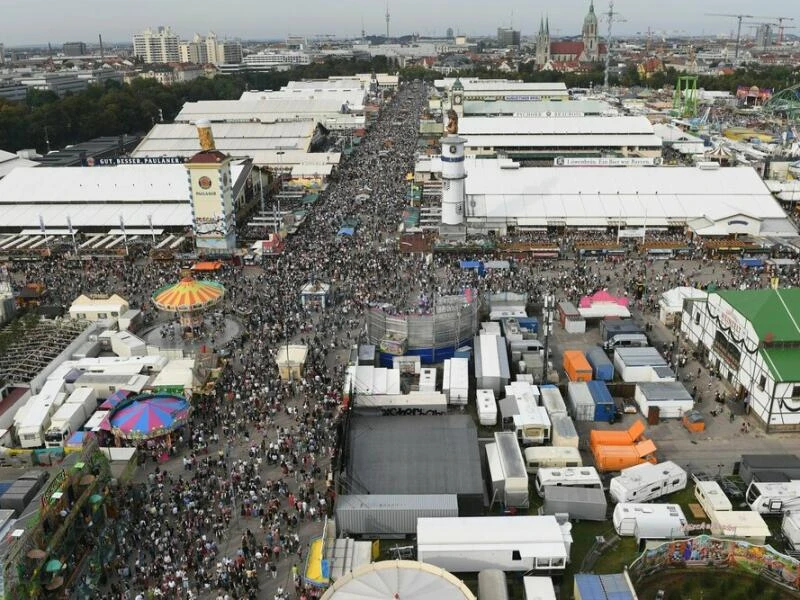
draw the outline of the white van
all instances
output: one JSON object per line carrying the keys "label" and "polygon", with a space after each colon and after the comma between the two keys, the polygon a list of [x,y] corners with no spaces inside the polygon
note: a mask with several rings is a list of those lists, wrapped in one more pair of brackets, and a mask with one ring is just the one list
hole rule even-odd
{"label": "white van", "polygon": [[582,459],[579,450],[574,447],[564,447],[542,446],[540,447],[531,447],[525,448],[524,455],[525,459],[526,469],[529,474],[536,474],[540,468],[574,468],[583,466]]}
{"label": "white van", "polygon": [[559,468],[551,468],[547,467],[538,469],[535,479],[535,488],[537,493],[540,497],[544,497],[544,488],[548,486],[566,486],[602,489],[602,481],[595,467]]}
{"label": "white van", "polygon": [[645,347],[649,346],[649,342],[645,334],[641,333],[619,333],[608,339],[604,344],[604,350],[612,350],[617,348],[634,347]]}

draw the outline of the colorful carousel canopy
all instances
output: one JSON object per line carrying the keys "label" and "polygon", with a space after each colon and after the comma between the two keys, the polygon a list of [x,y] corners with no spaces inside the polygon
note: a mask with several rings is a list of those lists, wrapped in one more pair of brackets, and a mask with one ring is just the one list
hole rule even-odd
{"label": "colorful carousel canopy", "polygon": [[183,398],[175,395],[161,394],[156,395],[144,394],[136,397],[121,405],[110,418],[111,430],[116,434],[127,439],[148,439],[162,436],[185,424],[191,409],[189,402]]}
{"label": "colorful carousel canopy", "polygon": [[190,277],[185,277],[176,284],[160,288],[152,296],[153,303],[161,310],[176,312],[190,312],[210,307],[216,304],[224,297],[225,289],[220,283],[206,280],[196,280]]}

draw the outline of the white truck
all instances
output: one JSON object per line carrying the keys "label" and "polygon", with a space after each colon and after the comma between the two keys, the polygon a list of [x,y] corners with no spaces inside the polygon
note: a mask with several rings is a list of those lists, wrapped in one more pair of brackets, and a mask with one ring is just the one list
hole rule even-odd
{"label": "white truck", "polygon": [[50,425],[52,413],[62,404],[66,397],[66,393],[60,392],[51,395],[44,390],[38,394],[32,397],[21,410],[23,411],[19,419],[15,419],[15,429],[22,448],[37,448],[45,445],[45,434]]}
{"label": "white truck", "polygon": [[74,390],[52,416],[50,424],[45,434],[45,443],[47,447],[62,447],[73,433],[79,430],[96,408],[97,404],[97,393],[93,388],[81,387]]}

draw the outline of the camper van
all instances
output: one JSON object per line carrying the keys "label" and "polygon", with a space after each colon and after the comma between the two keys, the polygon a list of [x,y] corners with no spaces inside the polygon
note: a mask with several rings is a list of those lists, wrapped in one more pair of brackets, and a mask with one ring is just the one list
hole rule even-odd
{"label": "camper van", "polygon": [[784,482],[750,482],[745,495],[746,501],[751,510],[764,514],[778,515],[791,510],[800,509],[800,480]]}
{"label": "camper van", "polygon": [[608,339],[604,344],[604,349],[609,351],[617,348],[634,347],[645,347],[649,346],[649,342],[645,334],[641,333],[619,333]]}
{"label": "camper van", "polygon": [[622,470],[619,476],[613,477],[610,482],[609,493],[616,502],[643,503],[684,489],[687,484],[687,472],[672,461],[666,461],[659,464],[643,463]]}
{"label": "camper van", "polygon": [[545,446],[541,447],[531,447],[525,448],[524,454],[527,473],[534,475],[538,472],[539,468],[574,468],[583,466],[582,459],[579,450],[574,447],[564,447]]}
{"label": "camper van", "polygon": [[551,468],[539,468],[536,475],[535,482],[536,493],[541,497],[544,497],[544,488],[548,486],[572,486],[588,488],[598,488],[602,489],[602,482],[598,473],[594,467],[560,468]]}
{"label": "camper van", "polygon": [[614,509],[612,519],[614,528],[619,536],[634,536],[638,539],[667,539],[683,536],[688,522],[680,506],[676,504],[619,503]]}

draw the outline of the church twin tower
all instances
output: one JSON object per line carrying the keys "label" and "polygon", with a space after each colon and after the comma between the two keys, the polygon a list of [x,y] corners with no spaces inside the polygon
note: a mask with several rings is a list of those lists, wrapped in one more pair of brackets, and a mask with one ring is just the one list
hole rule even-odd
{"label": "church twin tower", "polygon": [[536,63],[540,68],[552,60],[561,61],[595,62],[600,60],[600,48],[598,28],[598,19],[594,11],[593,0],[591,0],[588,12],[583,22],[581,42],[551,42],[549,27],[549,17],[540,19],[540,28],[536,38],[535,47],[536,47],[535,56]]}

